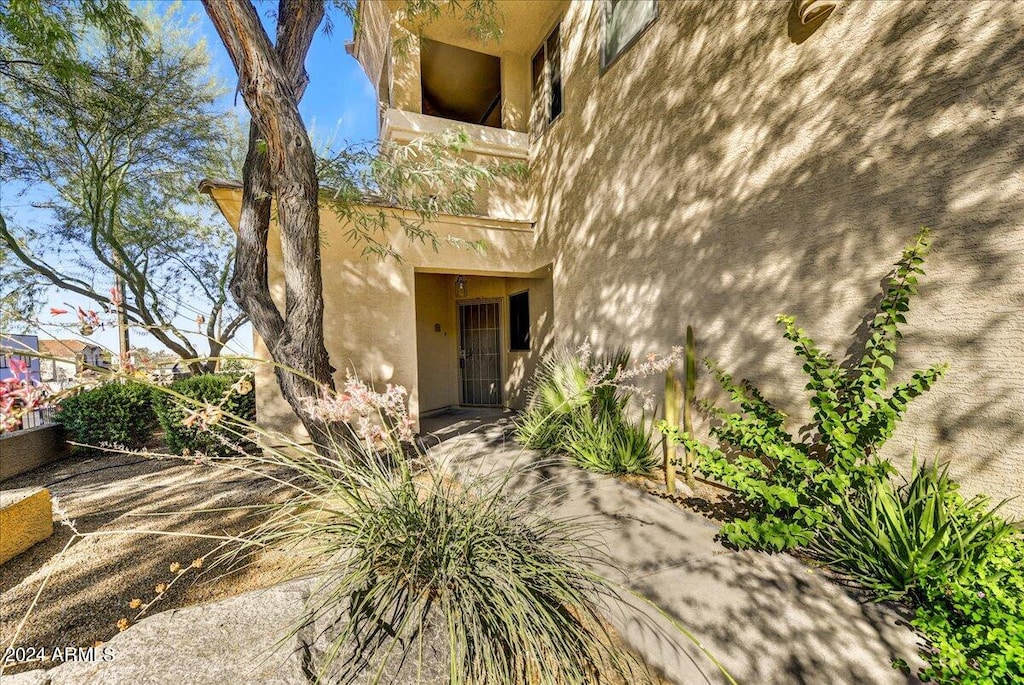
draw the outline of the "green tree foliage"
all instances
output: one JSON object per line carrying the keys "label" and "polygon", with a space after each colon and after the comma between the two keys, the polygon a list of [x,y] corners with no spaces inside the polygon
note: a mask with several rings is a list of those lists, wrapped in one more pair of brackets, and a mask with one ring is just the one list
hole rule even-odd
{"label": "green tree foliage", "polygon": [[910,401],[927,391],[944,372],[944,364],[913,372],[907,380],[898,384],[891,381],[899,339],[912,296],[917,293],[917,284],[929,243],[927,230],[922,230],[913,244],[906,249],[887,280],[877,314],[868,323],[868,336],[860,359],[848,369],[819,348],[791,316],[779,316],[785,338],[793,344],[807,380],[814,429],[800,440],[785,430],[785,417],[749,381],[738,382],[712,362],[707,363],[716,379],[740,411],[731,411],[705,403],[704,408],[714,422],[711,431],[719,446],[710,445],[666,425],[666,435],[698,454],[699,471],[736,489],[749,506],[749,516],[732,521],[722,528],[722,535],[738,546],[781,550],[808,543],[830,509],[852,488],[860,487],[892,470],[889,464],[876,458],[877,451],[892,434]]}
{"label": "green tree foliage", "polygon": [[[93,74],[91,66],[80,59],[79,44],[85,31],[98,33],[106,42],[127,46],[138,45],[145,32],[143,24],[131,11],[127,3],[119,0],[3,0],[0,4],[0,75],[13,81],[32,81],[38,79],[42,73],[63,78],[91,78]],[[0,89],[0,104],[4,96]]]}
{"label": "green tree foliage", "polygon": [[[68,48],[66,36],[77,37],[72,52],[78,68],[42,66],[36,59],[8,60],[0,73],[0,137],[5,143],[0,172],[37,207],[31,218],[0,223],[0,242],[40,282],[92,299],[100,308],[114,308],[116,297],[108,290],[118,282],[124,283],[124,307],[130,324],[147,330],[172,352],[187,360],[202,356],[196,336],[206,337],[209,355],[215,357],[246,319],[227,297],[233,257],[233,235],[209,207],[200,204],[194,185],[205,175],[232,175],[225,162],[230,136],[214,103],[222,90],[209,76],[209,60],[204,46],[172,7],[160,16],[152,12],[132,21],[144,27],[137,41],[125,41],[91,29],[83,16],[66,16],[71,23],[54,40]],[[5,53],[46,53],[46,45],[7,44]],[[181,329],[179,317],[203,321],[195,333]]]}
{"label": "green tree foliage", "polygon": [[[11,84],[27,87],[38,84],[41,79],[58,76],[65,79],[89,79],[92,75],[90,68],[80,60],[76,44],[78,38],[72,29],[78,27],[101,34],[107,39],[129,44],[136,43],[144,31],[142,25],[124,3],[113,0],[81,0],[77,2],[57,0],[0,0],[0,113],[10,109],[12,96],[18,91]],[[0,273],[4,274],[0,288],[0,329],[10,332],[29,328],[20,313],[33,311],[43,298],[37,275],[4,250],[0,258]],[[0,211],[0,232],[6,232],[6,219]],[[0,139],[0,161],[9,151]],[[0,183],[0,201],[4,200],[4,184]]]}

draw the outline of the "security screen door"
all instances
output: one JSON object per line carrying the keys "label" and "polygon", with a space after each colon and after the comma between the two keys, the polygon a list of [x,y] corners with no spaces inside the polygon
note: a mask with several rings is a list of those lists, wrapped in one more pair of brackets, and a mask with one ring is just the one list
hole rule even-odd
{"label": "security screen door", "polygon": [[498,301],[458,304],[459,334],[459,352],[461,403],[465,405],[484,406],[501,406],[500,341],[500,307]]}

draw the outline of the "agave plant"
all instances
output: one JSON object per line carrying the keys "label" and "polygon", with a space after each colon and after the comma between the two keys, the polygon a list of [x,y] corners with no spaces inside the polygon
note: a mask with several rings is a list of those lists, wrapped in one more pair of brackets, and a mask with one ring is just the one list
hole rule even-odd
{"label": "agave plant", "polygon": [[957,492],[960,485],[948,477],[948,464],[917,465],[915,456],[910,481],[897,486],[886,476],[869,481],[863,490],[844,496],[810,547],[828,565],[841,571],[883,598],[898,598],[921,587],[931,579],[957,577],[977,563],[991,546],[1010,534],[1013,528],[995,514],[1000,505],[989,511],[987,499],[981,496],[965,499]]}

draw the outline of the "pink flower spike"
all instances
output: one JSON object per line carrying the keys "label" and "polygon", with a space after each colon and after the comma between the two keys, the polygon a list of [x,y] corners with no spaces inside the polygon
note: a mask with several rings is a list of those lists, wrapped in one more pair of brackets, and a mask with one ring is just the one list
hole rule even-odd
{"label": "pink flower spike", "polygon": [[53,316],[58,316],[63,315],[68,313],[67,309],[52,307],[50,309],[50,314]]}
{"label": "pink flower spike", "polygon": [[123,302],[121,293],[117,286],[110,288],[111,298],[111,302],[116,306],[120,306]]}

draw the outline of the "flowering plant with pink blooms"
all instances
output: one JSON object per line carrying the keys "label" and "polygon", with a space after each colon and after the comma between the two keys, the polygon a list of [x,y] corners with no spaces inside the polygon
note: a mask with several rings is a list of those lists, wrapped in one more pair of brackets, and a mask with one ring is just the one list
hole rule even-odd
{"label": "flowering plant with pink blooms", "polygon": [[21,427],[22,417],[26,414],[47,404],[48,389],[45,385],[32,381],[29,376],[28,365],[25,361],[12,357],[9,361],[9,366],[14,376],[0,381],[0,433],[14,431]]}
{"label": "flowering plant with pink blooms", "polygon": [[325,392],[322,398],[309,400],[306,409],[313,417],[326,422],[343,422],[348,424],[357,438],[376,449],[393,446],[397,443],[413,441],[413,421],[408,413],[406,387],[388,384],[383,392],[377,392],[360,379],[349,374],[342,390],[338,392]]}
{"label": "flowering plant with pink blooms", "polygon": [[584,390],[588,391],[601,387],[613,387],[642,398],[645,410],[653,408],[653,395],[649,389],[636,383],[642,379],[663,374],[674,365],[680,362],[684,351],[681,346],[673,346],[667,355],[651,352],[646,355],[644,361],[634,360],[630,363],[623,363],[614,356],[603,358],[595,354],[589,341],[585,341],[575,351],[579,366],[587,374]]}

